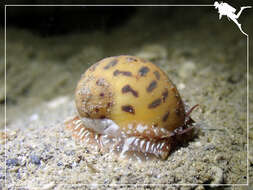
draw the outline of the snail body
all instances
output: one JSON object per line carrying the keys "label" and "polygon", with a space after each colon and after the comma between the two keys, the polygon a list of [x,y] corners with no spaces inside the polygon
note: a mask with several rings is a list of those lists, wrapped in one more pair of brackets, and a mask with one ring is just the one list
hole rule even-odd
{"label": "snail body", "polygon": [[129,153],[141,154],[145,156],[154,155],[160,158],[165,159],[170,152],[174,137],[179,131],[186,131],[193,121],[186,112],[184,104],[176,87],[168,78],[164,72],[158,67],[150,62],[144,60],[133,56],[119,56],[106,58],[92,65],[82,76],[76,87],[75,96],[75,101],[78,115],[64,123],[68,129],[72,130],[74,136],[79,139],[89,144],[92,144],[101,148],[112,150],[118,152],[122,155]]}

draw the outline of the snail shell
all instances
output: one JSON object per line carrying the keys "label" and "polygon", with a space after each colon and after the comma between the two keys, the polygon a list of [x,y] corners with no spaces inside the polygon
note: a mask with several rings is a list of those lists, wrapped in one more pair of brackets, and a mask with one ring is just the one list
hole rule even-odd
{"label": "snail shell", "polygon": [[78,114],[79,115],[66,122],[67,128],[73,130],[73,135],[89,144],[95,144],[101,148],[106,148],[119,152],[123,155],[127,152],[132,152],[144,154],[145,156],[152,155],[165,159],[170,151],[173,138],[175,131],[186,125],[187,117],[184,105],[178,92],[175,86],[160,68],[148,61],[132,56],[119,56],[106,58],[92,65],[82,76],[77,85],[75,93],[75,101]]}

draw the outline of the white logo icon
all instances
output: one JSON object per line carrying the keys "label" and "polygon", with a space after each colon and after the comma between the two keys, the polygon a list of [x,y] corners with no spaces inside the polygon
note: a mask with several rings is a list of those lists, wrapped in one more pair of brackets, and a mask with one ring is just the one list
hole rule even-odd
{"label": "white logo icon", "polygon": [[236,14],[235,15],[236,10],[235,8],[226,3],[220,2],[219,4],[216,0],[214,3],[215,9],[218,9],[219,17],[220,20],[224,14],[225,17],[226,15],[229,21],[230,19],[237,25],[241,32],[247,36],[249,36],[242,30],[241,25],[237,20],[241,14],[243,10],[247,8],[251,8],[251,6],[245,6],[241,7],[240,11]]}

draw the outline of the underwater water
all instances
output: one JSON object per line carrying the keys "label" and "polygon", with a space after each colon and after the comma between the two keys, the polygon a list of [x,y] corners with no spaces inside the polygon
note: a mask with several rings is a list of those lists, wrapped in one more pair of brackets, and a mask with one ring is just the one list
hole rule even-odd
{"label": "underwater water", "polygon": [[[70,189],[75,187],[70,185],[75,183],[77,189],[86,184],[101,184],[87,187],[106,189],[110,184],[147,185],[153,186],[160,183],[160,189],[167,184],[199,184],[192,186],[185,186],[186,189],[204,189],[204,184],[245,184],[252,181],[253,150],[249,151],[249,175],[247,180],[247,74],[247,38],[239,30],[235,24],[225,18],[219,20],[217,11],[212,7],[149,7],[117,9],[117,7],[93,9],[91,7],[80,9],[60,9],[53,16],[41,8],[41,20],[36,17],[36,23],[28,14],[26,23],[31,19],[30,24],[15,25],[11,19],[7,29],[6,44],[6,55],[7,113],[6,134],[4,129],[5,123],[2,117],[0,121],[0,188],[14,187],[56,189]],[[115,155],[105,152],[93,151],[89,150],[78,141],[73,140],[70,133],[65,130],[63,122],[69,117],[76,115],[76,110],[74,102],[74,93],[78,80],[87,68],[103,58],[118,55],[133,55],[150,61],[159,66],[175,84],[185,104],[191,107],[199,103],[199,107],[192,112],[191,116],[199,126],[196,137],[174,150],[165,161],[156,159],[145,162],[138,162],[125,159],[120,159]],[[252,11],[245,12],[240,20],[244,30],[250,34],[253,28],[252,17]],[[79,12],[85,12],[80,15],[61,20],[59,15],[63,14]],[[4,86],[1,86],[1,113],[4,114]],[[253,137],[252,129],[250,126],[249,133],[250,142]],[[1,56],[0,61],[3,66],[5,57]],[[249,126],[253,125],[251,113]],[[4,85],[4,76],[0,80]],[[174,187],[174,189],[180,189],[179,185]],[[252,72],[248,77],[252,80]],[[5,178],[8,185],[4,186]],[[3,74],[4,67],[0,67]],[[7,175],[4,174],[7,166]],[[7,152],[5,164],[5,151]],[[1,38],[1,44],[5,43]],[[5,33],[2,28],[1,34]],[[249,102],[253,101],[251,96]]]}

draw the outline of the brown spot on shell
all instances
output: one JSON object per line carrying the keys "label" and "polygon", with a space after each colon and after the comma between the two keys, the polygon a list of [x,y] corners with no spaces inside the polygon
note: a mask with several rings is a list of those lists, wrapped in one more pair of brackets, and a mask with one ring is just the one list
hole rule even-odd
{"label": "brown spot on shell", "polygon": [[157,87],[157,83],[154,79],[149,85],[146,90],[148,91],[146,92],[151,92]]}
{"label": "brown spot on shell", "polygon": [[125,93],[130,92],[134,95],[132,96],[138,97],[138,92],[133,89],[132,89],[130,85],[125,85],[122,89],[122,93]]}
{"label": "brown spot on shell", "polygon": [[155,71],[153,72],[157,80],[161,79],[160,78],[160,73],[157,71]]}
{"label": "brown spot on shell", "polygon": [[108,102],[107,104],[107,108],[112,107],[113,103],[112,105],[112,102]]}
{"label": "brown spot on shell", "polygon": [[128,71],[119,71],[118,69],[114,71],[113,74],[115,76],[119,76],[117,75],[121,74],[125,76],[132,76],[132,73]]}
{"label": "brown spot on shell", "polygon": [[100,93],[100,97],[104,97],[104,93]]}
{"label": "brown spot on shell", "polygon": [[150,109],[155,108],[161,104],[161,99],[159,98],[155,100],[148,105],[149,110]]}
{"label": "brown spot on shell", "polygon": [[170,113],[169,111],[163,116],[162,121],[165,122],[166,122]]}
{"label": "brown spot on shell", "polygon": [[104,69],[108,69],[114,66],[118,63],[118,59],[114,59],[108,63],[104,68]]}
{"label": "brown spot on shell", "polygon": [[134,114],[135,114],[135,110],[134,110],[133,106],[129,105],[124,105],[123,107],[122,105],[122,110],[129,113]]}
{"label": "brown spot on shell", "polygon": [[144,76],[148,73],[150,69],[147,67],[145,66],[140,68],[138,74],[139,72],[140,76]]}
{"label": "brown spot on shell", "polygon": [[162,93],[162,99],[164,103],[165,101],[168,96],[168,89],[164,89],[166,90]]}

